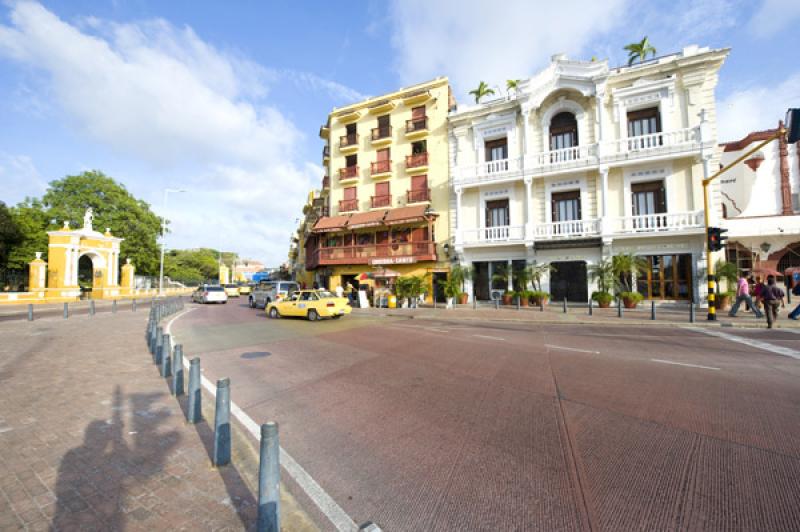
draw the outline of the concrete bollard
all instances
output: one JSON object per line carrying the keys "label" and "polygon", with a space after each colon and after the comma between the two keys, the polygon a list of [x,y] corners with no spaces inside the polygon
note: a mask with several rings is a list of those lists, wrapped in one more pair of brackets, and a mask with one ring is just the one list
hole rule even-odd
{"label": "concrete bollard", "polygon": [[89,305],[89,317],[94,316],[95,312],[95,302],[94,300],[90,300]]}
{"label": "concrete bollard", "polygon": [[274,422],[269,422],[261,426],[260,458],[259,469],[258,505],[258,513],[256,531],[261,532],[280,532],[280,463],[279,459],[280,455],[278,424]]}
{"label": "concrete bollard", "polygon": [[516,310],[520,310],[520,298],[518,295],[515,299]]}
{"label": "concrete bollard", "polygon": [[593,314],[593,299],[589,298],[589,303],[588,312],[589,316],[592,316]]}
{"label": "concrete bollard", "polygon": [[172,372],[172,393],[175,397],[184,395],[184,377],[183,354],[182,344],[177,344],[174,349],[173,355]]}
{"label": "concrete bollard", "polygon": [[218,467],[230,464],[231,450],[230,404],[230,378],[225,378],[217,381],[216,401],[215,406],[214,437],[214,441],[213,464]]}
{"label": "concrete bollard", "polygon": [[495,305],[495,309],[498,310],[499,310],[499,300],[497,299],[494,300]]}
{"label": "concrete bollard", "polygon": [[160,372],[162,377],[166,378],[172,376],[171,361],[172,350],[171,347],[171,336],[167,333],[164,337],[162,349],[161,356]]}
{"label": "concrete bollard", "polygon": [[690,314],[689,319],[690,323],[695,323],[696,315],[695,317],[696,308],[695,310],[695,305],[693,301],[691,301],[689,305],[690,310]]}
{"label": "concrete bollard", "polygon": [[63,318],[66,319],[69,317],[69,305],[66,301],[63,305]]}
{"label": "concrete bollard", "polygon": [[116,299],[112,301],[112,313],[116,313],[117,311],[117,301]]}
{"label": "concrete bollard", "polygon": [[136,312],[137,308],[137,303],[135,298],[133,299],[132,300],[132,312]]}
{"label": "concrete bollard", "polygon": [[543,297],[538,301],[540,301],[539,305],[540,309],[540,312],[544,312],[544,297]]}
{"label": "concrete bollard", "polygon": [[656,319],[656,312],[655,301],[651,301],[651,320],[655,321]]}
{"label": "concrete bollard", "polygon": [[196,357],[190,361],[189,381],[188,388],[188,397],[187,420],[190,423],[196,423],[200,421],[201,417],[201,381],[200,358]]}
{"label": "concrete bollard", "polygon": [[622,300],[621,298],[618,298],[617,303],[617,313],[619,318],[621,318],[623,317],[623,313]]}
{"label": "concrete bollard", "polygon": [[33,321],[34,319],[33,310],[33,306],[32,304],[28,304],[28,315],[27,317],[28,321]]}
{"label": "concrete bollard", "polygon": [[566,296],[563,301],[563,313],[565,313],[565,315],[568,311],[568,305]]}

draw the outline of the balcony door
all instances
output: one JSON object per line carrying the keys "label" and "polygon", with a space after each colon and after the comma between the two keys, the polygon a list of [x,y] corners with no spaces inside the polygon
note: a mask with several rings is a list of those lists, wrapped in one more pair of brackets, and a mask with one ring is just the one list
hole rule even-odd
{"label": "balcony door", "polygon": [[508,170],[508,145],[507,138],[485,141],[485,157],[488,173],[499,172]]}
{"label": "balcony door", "polygon": [[657,215],[667,213],[665,187],[663,181],[651,181],[653,182],[636,183],[631,185],[632,197],[632,212],[634,216],[634,229],[656,229],[666,227],[666,217]]}
{"label": "balcony door", "polygon": [[578,146],[578,127],[576,118],[572,113],[566,112],[562,112],[554,116],[550,125],[550,149],[554,151],[557,150],[567,150],[556,154],[551,154],[551,162],[554,163],[576,159],[575,150],[570,150],[567,148],[573,148]]}
{"label": "balcony door", "polygon": [[486,227],[484,230],[484,239],[489,240],[508,239],[508,227],[510,224],[509,199],[499,200],[487,201],[485,210],[486,222]]}
{"label": "balcony door", "polygon": [[551,198],[552,216],[552,221],[557,224],[554,227],[554,233],[556,234],[580,232],[580,221],[582,218],[580,190],[573,191],[553,193]]}
{"label": "balcony door", "polygon": [[372,206],[373,208],[382,207],[391,207],[390,183],[387,181],[375,183],[375,194],[373,198]]}
{"label": "balcony door", "polygon": [[426,201],[430,200],[428,188],[427,174],[422,175],[416,175],[411,177],[411,188],[408,200],[409,203]]}
{"label": "balcony door", "polygon": [[632,111],[627,114],[628,125],[629,149],[633,150],[640,149],[645,149],[661,145],[663,140],[660,135],[655,135],[661,132],[661,128],[660,113],[658,107],[654,107],[637,111]]}

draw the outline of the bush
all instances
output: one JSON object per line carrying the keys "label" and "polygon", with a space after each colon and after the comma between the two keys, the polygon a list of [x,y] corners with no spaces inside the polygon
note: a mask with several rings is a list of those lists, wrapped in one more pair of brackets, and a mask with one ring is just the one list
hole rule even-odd
{"label": "bush", "polygon": [[605,304],[610,304],[614,299],[613,295],[608,292],[601,291],[597,291],[592,293],[591,298],[594,302]]}
{"label": "bush", "polygon": [[626,299],[633,302],[637,303],[641,302],[644,298],[642,294],[638,292],[627,291],[621,293],[620,296],[622,299]]}
{"label": "bush", "polygon": [[549,293],[539,290],[536,290],[529,292],[529,297],[537,302],[547,300],[549,297]]}

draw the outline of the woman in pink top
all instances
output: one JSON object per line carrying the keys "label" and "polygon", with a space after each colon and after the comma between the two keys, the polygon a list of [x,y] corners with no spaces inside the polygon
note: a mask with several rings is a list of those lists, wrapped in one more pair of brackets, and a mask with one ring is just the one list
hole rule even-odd
{"label": "woman in pink top", "polygon": [[[749,284],[744,276],[740,275],[737,283],[736,300],[729,313],[729,316],[735,317],[742,302],[744,302],[754,311],[756,318],[760,318],[763,316],[759,309],[754,304],[749,292]],[[758,300],[763,285],[759,282],[756,286],[755,296]]]}

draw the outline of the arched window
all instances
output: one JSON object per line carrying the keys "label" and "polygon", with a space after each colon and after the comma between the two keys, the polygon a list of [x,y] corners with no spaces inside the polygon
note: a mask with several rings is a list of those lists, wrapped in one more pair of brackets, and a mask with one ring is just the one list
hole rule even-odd
{"label": "arched window", "polygon": [[782,275],[784,271],[789,268],[800,267],[800,244],[796,243],[786,247],[787,251],[779,260],[777,269]]}
{"label": "arched window", "polygon": [[567,112],[560,112],[553,117],[550,124],[550,146],[551,150],[556,150],[578,146],[578,130],[577,121],[574,114]]}

